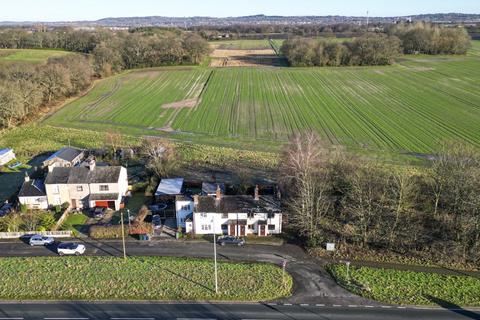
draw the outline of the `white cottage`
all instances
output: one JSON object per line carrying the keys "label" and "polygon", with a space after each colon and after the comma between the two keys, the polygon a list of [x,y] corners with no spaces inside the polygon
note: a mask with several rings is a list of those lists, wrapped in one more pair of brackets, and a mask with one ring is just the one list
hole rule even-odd
{"label": "white cottage", "polygon": [[251,235],[265,236],[282,233],[282,214],[279,202],[275,196],[259,196],[258,187],[255,187],[255,195],[236,195],[232,196],[226,195],[222,195],[220,188],[217,188],[216,196],[193,196],[193,232],[196,234],[210,234],[214,233],[235,236],[244,236]]}
{"label": "white cottage", "polygon": [[26,206],[29,209],[48,209],[48,202],[45,188],[44,181],[40,179],[31,179],[27,175],[18,195],[19,203]]}

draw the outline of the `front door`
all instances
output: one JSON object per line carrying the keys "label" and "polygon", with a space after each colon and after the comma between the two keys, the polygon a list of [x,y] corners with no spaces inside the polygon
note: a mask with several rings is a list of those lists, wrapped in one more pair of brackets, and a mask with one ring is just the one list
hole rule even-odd
{"label": "front door", "polygon": [[245,236],[245,231],[246,227],[243,225],[241,226],[240,227],[240,236]]}
{"label": "front door", "polygon": [[72,199],[71,202],[71,207],[73,208],[77,208],[77,203],[76,199]]}
{"label": "front door", "polygon": [[235,225],[230,225],[229,228],[229,235],[231,236],[235,236]]}
{"label": "front door", "polygon": [[266,234],[266,226],[264,225],[260,225],[259,228],[260,226],[259,231],[259,235],[261,236],[265,236]]}

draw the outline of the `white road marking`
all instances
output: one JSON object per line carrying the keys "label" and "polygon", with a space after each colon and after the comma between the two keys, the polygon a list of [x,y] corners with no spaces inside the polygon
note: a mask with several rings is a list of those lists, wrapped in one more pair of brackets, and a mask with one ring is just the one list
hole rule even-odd
{"label": "white road marking", "polygon": [[300,306],[309,306],[309,304],[300,304]]}
{"label": "white road marking", "polygon": [[284,306],[292,306],[292,304],[290,303],[284,303]]}
{"label": "white road marking", "polygon": [[393,307],[389,306],[381,306],[381,308],[384,308],[389,309]]}
{"label": "white road marking", "polygon": [[51,317],[47,318],[42,318],[45,320],[88,320],[91,318],[68,317]]}
{"label": "white road marking", "polygon": [[80,318],[76,317],[78,318],[70,317],[57,317],[51,318],[51,317],[49,318],[42,318],[45,320],[89,320],[89,318]]}
{"label": "white road marking", "polygon": [[367,308],[374,308],[374,306],[368,305],[364,306]]}
{"label": "white road marking", "polygon": [[177,318],[177,320],[215,320],[217,319],[209,318]]}
{"label": "white road marking", "polygon": [[352,308],[356,308],[359,306],[355,305],[348,305],[348,307]]}
{"label": "white road marking", "polygon": [[125,317],[127,318],[109,318],[112,320],[155,320],[155,318],[131,318]]}
{"label": "white road marking", "polygon": [[341,307],[343,305],[334,304],[333,307]]}
{"label": "white road marking", "polygon": [[316,304],[317,307],[323,307],[326,305],[324,304]]}
{"label": "white road marking", "polygon": [[407,308],[403,306],[399,306],[396,308],[401,309],[405,309]]}
{"label": "white road marking", "polygon": [[22,320],[25,318],[21,317],[4,317],[0,318],[0,320]]}
{"label": "white road marking", "polygon": [[266,305],[275,306],[278,304],[276,303],[269,303]]}

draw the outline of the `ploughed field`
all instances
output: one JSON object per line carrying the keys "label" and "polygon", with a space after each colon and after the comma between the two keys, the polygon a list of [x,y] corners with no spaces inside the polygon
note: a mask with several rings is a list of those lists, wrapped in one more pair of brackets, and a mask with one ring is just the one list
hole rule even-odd
{"label": "ploughed field", "polygon": [[134,135],[165,135],[192,140],[198,139],[227,142],[232,139],[269,145],[275,141],[284,142],[294,133],[312,129],[328,140],[355,148],[392,151],[429,153],[435,149],[439,140],[456,139],[480,146],[480,42],[475,42],[469,56],[412,56],[401,58],[396,65],[384,67],[301,68],[164,68],[143,70],[127,73],[100,81],[88,94],[63,108],[45,121],[50,125],[98,130],[115,130]]}

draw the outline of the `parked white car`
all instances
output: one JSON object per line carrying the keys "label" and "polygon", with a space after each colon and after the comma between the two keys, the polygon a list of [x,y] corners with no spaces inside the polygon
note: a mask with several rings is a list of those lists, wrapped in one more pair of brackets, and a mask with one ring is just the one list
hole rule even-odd
{"label": "parked white car", "polygon": [[45,246],[50,245],[54,243],[54,239],[51,237],[47,237],[40,235],[32,235],[34,236],[30,237],[29,242],[30,246]]}
{"label": "parked white car", "polygon": [[76,255],[78,256],[84,254],[84,253],[86,249],[84,245],[83,244],[71,243],[60,243],[57,248],[57,251],[60,256],[67,255]]}

